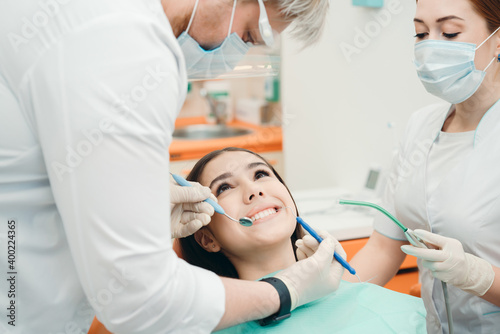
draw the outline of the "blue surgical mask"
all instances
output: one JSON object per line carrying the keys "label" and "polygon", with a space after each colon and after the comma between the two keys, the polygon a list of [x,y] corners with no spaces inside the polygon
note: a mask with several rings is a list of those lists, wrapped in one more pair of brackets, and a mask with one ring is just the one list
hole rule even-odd
{"label": "blue surgical mask", "polygon": [[233,9],[229,28],[228,35],[220,46],[212,50],[204,50],[197,41],[192,38],[188,33],[195,15],[199,0],[197,0],[187,29],[179,36],[178,40],[185,57],[188,76],[189,79],[212,79],[228,72],[232,71],[249,50],[249,46],[239,37],[237,33],[231,33],[235,11],[237,0],[234,1]]}
{"label": "blue surgical mask", "polygon": [[484,79],[487,70],[496,58],[495,56],[488,66],[482,71],[476,69],[474,62],[476,51],[490,39],[494,34],[500,30],[500,27],[476,48],[476,44],[449,41],[433,40],[428,40],[415,44],[415,64],[419,78],[428,92],[450,103],[455,104],[463,102],[468,99],[478,90]]}

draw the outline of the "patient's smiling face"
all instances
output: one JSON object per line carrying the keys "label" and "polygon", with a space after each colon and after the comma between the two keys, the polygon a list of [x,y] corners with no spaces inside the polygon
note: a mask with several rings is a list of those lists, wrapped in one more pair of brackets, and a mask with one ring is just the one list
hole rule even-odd
{"label": "patient's smiling face", "polygon": [[245,227],[217,213],[213,216],[210,224],[202,231],[198,232],[197,241],[208,251],[222,251],[229,259],[254,260],[258,255],[259,251],[264,251],[278,247],[291,247],[290,238],[296,228],[296,220],[289,209],[284,209],[285,206],[293,208],[293,213],[296,214],[294,203],[286,187],[281,183],[267,164],[257,156],[246,152],[225,152],[212,160],[206,165],[199,181],[203,185],[209,187],[217,198],[219,203],[231,217],[238,219],[242,217],[247,217],[255,219],[253,226]]}

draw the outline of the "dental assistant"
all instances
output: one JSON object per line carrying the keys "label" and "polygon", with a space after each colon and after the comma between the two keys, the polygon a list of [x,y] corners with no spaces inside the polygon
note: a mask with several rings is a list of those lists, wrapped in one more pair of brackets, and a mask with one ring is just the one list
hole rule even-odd
{"label": "dental assistant", "polygon": [[418,75],[427,91],[444,100],[445,104],[428,106],[411,116],[397,161],[388,181],[383,205],[418,236],[437,249],[422,249],[408,245],[402,232],[394,223],[381,216],[375,218],[374,231],[367,244],[350,262],[364,281],[374,277],[373,282],[384,286],[396,273],[406,255],[400,251],[418,257],[422,296],[427,310],[427,329],[429,333],[449,333],[441,281],[447,282],[455,333],[499,333],[500,327],[500,106],[500,2],[489,0],[418,0],[415,21],[416,36],[415,64]]}
{"label": "dental assistant", "polygon": [[[270,41],[270,25],[279,32],[292,23],[294,35],[305,42],[318,37],[329,4],[321,0],[266,0],[220,0],[73,0],[5,1],[0,6],[0,224],[1,256],[0,333],[86,333],[95,313],[110,331],[118,333],[204,333],[246,321],[270,317],[283,310],[277,288],[266,282],[248,282],[223,278],[178,259],[172,249],[171,236],[189,235],[209,222],[213,209],[201,202],[209,196],[210,190],[197,185],[191,189],[170,186],[168,150],[176,117],[186,96],[187,74],[200,77],[205,73],[212,76],[231,69],[252,44]],[[312,261],[300,261],[283,271],[282,280],[294,305],[298,306],[335,291],[339,282],[329,276],[335,241],[331,238],[322,244]],[[267,27],[261,36],[259,27]],[[171,208],[169,202],[174,204],[170,223]]]}

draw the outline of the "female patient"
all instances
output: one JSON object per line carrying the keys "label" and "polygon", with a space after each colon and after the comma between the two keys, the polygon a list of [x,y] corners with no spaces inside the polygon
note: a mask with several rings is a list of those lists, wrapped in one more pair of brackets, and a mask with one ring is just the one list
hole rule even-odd
{"label": "female patient", "polygon": [[[307,243],[313,247],[315,240],[308,236],[303,237],[304,233],[294,218],[298,213],[293,199],[283,180],[266,160],[251,151],[235,148],[228,148],[207,154],[195,166],[189,175],[187,180],[199,182],[210,188],[220,204],[231,217],[248,217],[255,221],[251,227],[245,227],[219,214],[214,215],[210,224],[200,230],[192,236],[179,240],[183,258],[190,263],[213,271],[218,275],[249,280],[256,280],[288,267],[296,261],[296,243],[301,246],[297,252],[297,257],[305,256],[302,251],[307,252]],[[273,326],[261,327],[254,321],[224,330],[218,333],[236,333],[265,331],[267,333],[305,333],[328,333],[332,332],[353,333],[371,332],[386,333],[425,333],[425,312],[421,299],[397,293],[371,284],[353,284],[343,281],[340,288],[334,293],[315,302],[305,305],[294,310],[291,317]]]}

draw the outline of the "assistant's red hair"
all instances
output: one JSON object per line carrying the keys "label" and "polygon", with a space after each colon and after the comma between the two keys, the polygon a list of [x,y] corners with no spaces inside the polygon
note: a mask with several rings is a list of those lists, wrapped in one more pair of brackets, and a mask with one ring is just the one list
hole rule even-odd
{"label": "assistant's red hair", "polygon": [[500,0],[469,0],[472,4],[477,13],[483,17],[487,21],[488,27],[491,33],[492,33],[500,27]]}
{"label": "assistant's red hair", "polygon": [[[477,13],[484,18],[487,22],[488,28],[490,31],[492,33],[500,27],[500,0],[469,0]],[[415,1],[418,2],[418,0]]]}

